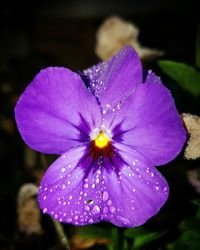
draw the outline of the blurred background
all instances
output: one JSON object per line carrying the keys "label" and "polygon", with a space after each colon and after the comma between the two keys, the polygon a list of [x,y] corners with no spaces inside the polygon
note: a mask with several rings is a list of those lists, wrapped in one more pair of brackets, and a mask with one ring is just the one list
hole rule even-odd
{"label": "blurred background", "polygon": [[[27,206],[26,197],[19,198],[19,189],[26,183],[33,183],[37,185],[46,166],[52,159],[45,160],[42,156],[27,148],[20,137],[14,119],[14,107],[17,99],[39,70],[48,66],[64,66],[76,71],[86,68],[101,61],[95,53],[96,33],[103,21],[110,16],[117,15],[130,22],[134,23],[140,30],[139,40],[142,45],[164,51],[165,55],[158,59],[169,59],[195,65],[195,46],[197,31],[200,19],[200,10],[198,6],[198,1],[192,0],[188,1],[184,0],[126,0],[120,1],[106,0],[28,0],[8,1],[1,1],[0,14],[0,156],[1,164],[0,197],[0,249],[64,249],[57,236],[56,229],[51,220],[46,216],[42,216],[38,211],[35,199],[34,187],[28,187],[29,196]],[[169,200],[159,215],[149,221],[145,227],[133,232],[129,231],[125,233],[126,241],[122,244],[125,250],[131,248],[134,237],[157,232],[147,244],[138,245],[133,249],[196,249],[194,248],[186,248],[187,243],[180,248],[177,242],[182,236],[182,223],[188,218],[195,216],[197,208],[190,200],[198,198],[198,194],[187,179],[187,170],[196,168],[199,164],[199,160],[193,162],[184,160],[182,154],[180,157],[161,170],[168,180],[171,187],[171,192]],[[114,238],[115,228],[105,222],[90,228],[86,227],[80,229],[64,224],[64,231],[68,235],[72,249],[107,249],[108,245],[118,239]],[[199,100],[183,90],[171,80],[165,76],[158,66],[157,59],[145,62],[145,67],[152,69],[166,81],[166,85],[171,89],[176,101],[179,112],[189,112],[199,115]],[[116,247],[122,243],[117,242],[111,249],[123,249]],[[87,235],[86,239],[82,239],[79,235]]]}

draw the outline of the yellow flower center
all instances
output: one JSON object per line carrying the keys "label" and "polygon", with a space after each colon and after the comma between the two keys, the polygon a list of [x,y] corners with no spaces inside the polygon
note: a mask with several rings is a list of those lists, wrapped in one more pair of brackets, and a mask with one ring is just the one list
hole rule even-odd
{"label": "yellow flower center", "polygon": [[110,139],[105,135],[104,131],[100,131],[96,138],[95,139],[95,145],[100,148],[103,148],[109,144]]}

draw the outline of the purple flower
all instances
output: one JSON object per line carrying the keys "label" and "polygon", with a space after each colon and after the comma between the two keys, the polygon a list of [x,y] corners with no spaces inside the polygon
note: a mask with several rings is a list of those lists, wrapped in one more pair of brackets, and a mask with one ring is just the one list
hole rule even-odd
{"label": "purple flower", "polygon": [[164,87],[159,78],[149,70],[144,80],[142,76],[142,66],[137,54],[131,47],[127,46],[107,62],[103,62],[78,74],[66,68],[58,67],[50,67],[41,71],[23,93],[18,102],[15,110],[17,125],[23,139],[31,148],[44,153],[61,155],[48,169],[44,175],[38,193],[38,199],[41,209],[59,221],[79,225],[95,223],[102,221],[108,221],[118,226],[132,227],[140,225],[158,212],[167,199],[168,195],[168,184],[154,166],[163,165],[175,158],[180,152],[185,141],[185,131],[176,109],[173,99],[168,89]]}

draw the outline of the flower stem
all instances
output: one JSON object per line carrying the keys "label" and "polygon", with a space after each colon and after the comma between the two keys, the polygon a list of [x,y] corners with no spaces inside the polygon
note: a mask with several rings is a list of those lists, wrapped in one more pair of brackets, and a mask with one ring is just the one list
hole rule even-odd
{"label": "flower stem", "polygon": [[68,239],[65,233],[62,225],[57,221],[53,219],[52,219],[54,226],[58,235],[59,241],[60,239],[61,244],[63,247],[63,249],[68,250],[70,250],[70,246],[69,245]]}

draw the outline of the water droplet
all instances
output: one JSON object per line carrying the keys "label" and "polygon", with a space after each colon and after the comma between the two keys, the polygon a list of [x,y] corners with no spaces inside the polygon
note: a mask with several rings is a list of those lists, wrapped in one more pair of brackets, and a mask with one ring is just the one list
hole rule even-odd
{"label": "water droplet", "polygon": [[46,200],[46,196],[45,197],[44,195],[43,200]]}
{"label": "water droplet", "polygon": [[124,217],[122,216],[117,216],[117,219],[121,221],[124,225],[129,225],[130,223],[130,221]]}
{"label": "water droplet", "polygon": [[92,223],[93,223],[93,219],[91,219],[87,222]]}
{"label": "water droplet", "polygon": [[86,201],[88,202],[87,203],[90,205],[92,205],[94,202],[94,200],[90,199]]}
{"label": "water droplet", "polygon": [[158,190],[159,190],[159,186],[155,186],[155,189]]}
{"label": "water droplet", "polygon": [[69,185],[72,183],[69,181],[66,183]]}
{"label": "water droplet", "polygon": [[72,200],[72,195],[71,196],[70,194],[69,199]]}
{"label": "water droplet", "polygon": [[151,177],[154,177],[154,173],[152,171],[150,174]]}
{"label": "water droplet", "polygon": [[90,209],[90,207],[86,205],[85,208],[86,211],[89,211]]}
{"label": "water droplet", "polygon": [[166,187],[164,187],[163,190],[165,192],[167,192],[168,188]]}
{"label": "water droplet", "polygon": [[43,211],[44,214],[47,213],[48,209],[47,211],[47,208],[44,208]]}
{"label": "water droplet", "polygon": [[110,209],[109,209],[111,213],[115,213],[116,209],[114,207],[110,207]]}
{"label": "water droplet", "polygon": [[92,213],[95,214],[96,214],[100,213],[100,209],[99,206],[95,205],[92,209]]}
{"label": "water droplet", "polygon": [[83,185],[85,186],[83,187],[88,188],[88,184],[87,183]]}
{"label": "water droplet", "polygon": [[73,218],[76,220],[78,220],[78,216],[77,215]]}
{"label": "water droplet", "polygon": [[109,210],[108,209],[107,207],[104,207],[103,212],[105,214],[107,214]]}
{"label": "water droplet", "polygon": [[66,170],[67,169],[63,167],[61,171],[62,171],[63,174]]}
{"label": "water droplet", "polygon": [[97,174],[100,175],[101,174],[101,170],[97,170]]}
{"label": "water droplet", "polygon": [[108,200],[108,205],[111,206],[112,205],[112,201],[110,200]]}
{"label": "water droplet", "polygon": [[64,190],[66,188],[65,184],[63,184],[62,187]]}
{"label": "water droplet", "polygon": [[93,190],[95,188],[95,184],[93,182],[92,186]]}
{"label": "water droplet", "polygon": [[103,201],[107,201],[109,197],[109,195],[105,190],[103,193]]}

